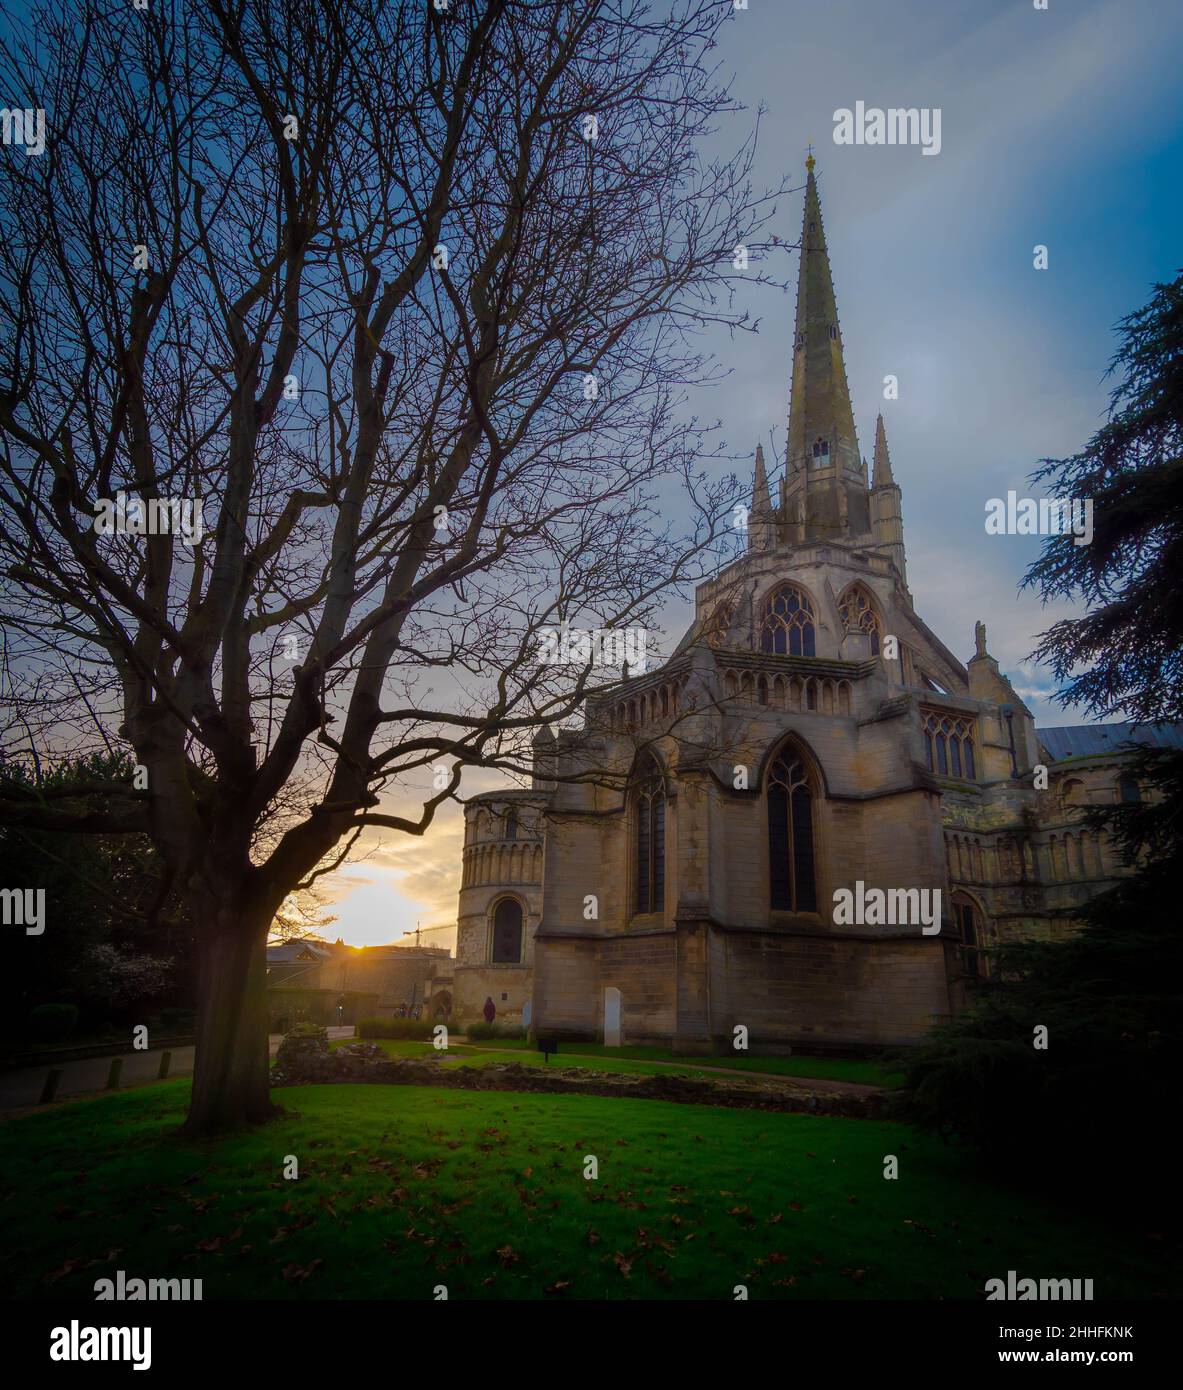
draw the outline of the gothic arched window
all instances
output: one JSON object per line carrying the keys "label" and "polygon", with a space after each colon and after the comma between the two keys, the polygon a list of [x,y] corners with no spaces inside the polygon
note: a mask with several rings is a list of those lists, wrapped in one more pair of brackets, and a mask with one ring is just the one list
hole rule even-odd
{"label": "gothic arched window", "polygon": [[814,442],[812,448],[812,454],[814,459],[823,459],[828,457],[829,453],[829,444],[825,439],[818,437]]}
{"label": "gothic arched window", "polygon": [[658,766],[652,758],[647,758],[641,768],[635,799],[635,910],[639,913],[661,912],[664,908],[665,832],[666,793],[664,779]]}
{"label": "gothic arched window", "polygon": [[873,655],[878,655],[880,651],[880,622],[876,611],[866,591],[860,585],[853,585],[845,591],[839,602],[839,610],[846,633],[862,632],[870,635],[870,649]]}
{"label": "gothic arched window", "polygon": [[974,743],[974,721],[970,718],[957,716],[940,711],[922,710],[927,762],[930,770],[940,776],[976,779]]}
{"label": "gothic arched window", "polygon": [[787,749],[770,766],[767,784],[767,801],[770,879],[770,908],[775,911],[816,912],[817,906],[814,836],[814,791],[805,763]]}
{"label": "gothic arched window", "polygon": [[761,634],[761,649],[767,653],[813,657],[815,653],[815,637],[812,605],[804,592],[792,585],[785,585],[777,589],[765,603]]}
{"label": "gothic arched window", "polygon": [[514,898],[504,898],[498,903],[494,913],[491,962],[514,964],[521,962],[523,916],[521,904]]}
{"label": "gothic arched window", "polygon": [[505,838],[508,840],[516,840],[518,835],[518,814],[516,808],[510,808],[506,816],[505,823]]}
{"label": "gothic arched window", "polygon": [[973,900],[958,893],[952,901],[956,942],[965,973],[977,977],[984,977],[987,973],[987,958],[984,952],[985,943],[984,926],[980,912]]}
{"label": "gothic arched window", "polygon": [[1142,799],[1140,787],[1137,778],[1126,772],[1120,776],[1117,783],[1119,799],[1121,803],[1132,804],[1140,803]]}

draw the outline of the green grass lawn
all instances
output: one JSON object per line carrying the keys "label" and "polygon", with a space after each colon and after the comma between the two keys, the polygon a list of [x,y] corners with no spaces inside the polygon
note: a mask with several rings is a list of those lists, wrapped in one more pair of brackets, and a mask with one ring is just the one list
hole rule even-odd
{"label": "green grass lawn", "polygon": [[[768,1073],[780,1076],[854,1082],[893,1087],[902,1084],[902,1076],[889,1066],[873,1060],[810,1057],[806,1056],[776,1057],[735,1054],[689,1057],[657,1046],[626,1046],[610,1049],[594,1043],[560,1043],[560,1052],[549,1065],[594,1065],[603,1070],[634,1070],[626,1067],[609,1067],[608,1063],[617,1061],[656,1062],[676,1062],[689,1073],[719,1068]],[[543,1062],[534,1045],[524,1040],[493,1039],[476,1041],[471,1044],[454,1039],[450,1047],[462,1055],[465,1047],[518,1053],[517,1060],[527,1064],[531,1057]],[[640,1067],[641,1075],[668,1071],[669,1067]]]}
{"label": "green grass lawn", "polygon": [[[94,1281],[122,1269],[130,1276],[202,1278],[204,1298],[432,1298],[435,1285],[446,1284],[450,1298],[732,1298],[734,1284],[746,1284],[753,1298],[972,1298],[997,1274],[1094,1278],[1096,1298],[1183,1293],[1162,1246],[1104,1225],[1098,1211],[1071,1217],[978,1178],[968,1158],[897,1124],[600,1098],[461,1092],[419,1087],[323,1086],[277,1090],[285,1117],[251,1134],[201,1144],[177,1137],[190,1082],[181,1080],[67,1105],[0,1124],[0,1203],[5,1233],[0,1264],[0,1295],[92,1297]],[[883,1180],[883,1157],[898,1155],[899,1180]],[[282,1177],[286,1155],[299,1158],[299,1179]],[[598,1157],[598,1180],[584,1179],[584,1158]]]}

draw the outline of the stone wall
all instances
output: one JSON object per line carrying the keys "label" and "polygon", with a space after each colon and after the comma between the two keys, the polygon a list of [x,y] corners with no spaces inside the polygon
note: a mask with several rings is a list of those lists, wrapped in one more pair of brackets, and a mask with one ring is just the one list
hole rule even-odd
{"label": "stone wall", "polygon": [[729,1047],[734,1025],[746,1025],[751,1043],[775,1042],[809,1050],[810,1043],[867,1047],[902,1045],[918,1041],[950,1008],[943,946],[939,937],[871,940],[830,936],[726,931],[715,933],[712,955],[712,1013],[714,1034]]}

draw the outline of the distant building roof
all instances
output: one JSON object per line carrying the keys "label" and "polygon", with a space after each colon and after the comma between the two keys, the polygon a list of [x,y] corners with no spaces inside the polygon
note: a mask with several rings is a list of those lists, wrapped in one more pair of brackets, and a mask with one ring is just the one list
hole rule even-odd
{"label": "distant building roof", "polygon": [[333,952],[326,944],[300,939],[296,939],[267,947],[267,958],[269,963],[275,964],[331,960]]}
{"label": "distant building roof", "polygon": [[1183,723],[1144,724],[1136,727],[1132,722],[1088,725],[1036,728],[1036,736],[1053,761],[1117,753],[1130,742],[1146,746],[1183,749]]}

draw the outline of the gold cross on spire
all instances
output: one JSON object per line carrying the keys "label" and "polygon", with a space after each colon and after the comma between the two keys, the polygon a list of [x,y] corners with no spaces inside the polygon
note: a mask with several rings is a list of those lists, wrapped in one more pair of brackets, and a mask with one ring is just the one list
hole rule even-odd
{"label": "gold cross on spire", "polygon": [[806,167],[808,172],[812,173],[816,162],[813,155],[813,144],[811,140],[807,146],[807,154]]}

